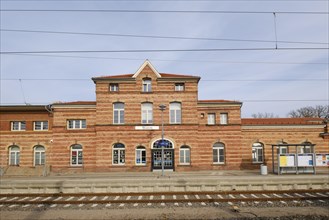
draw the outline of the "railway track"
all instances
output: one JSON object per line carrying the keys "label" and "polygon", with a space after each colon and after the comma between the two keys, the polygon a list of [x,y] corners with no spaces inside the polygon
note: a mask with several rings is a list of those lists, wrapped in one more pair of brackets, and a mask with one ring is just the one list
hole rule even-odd
{"label": "railway track", "polygon": [[194,204],[204,205],[211,204],[217,205],[225,203],[231,205],[238,203],[244,204],[252,202],[255,203],[265,202],[270,204],[276,202],[283,204],[288,202],[299,203],[304,202],[309,204],[316,203],[321,203],[325,205],[329,205],[329,190],[290,190],[286,191],[252,191],[210,192],[164,192],[142,193],[87,193],[53,194],[0,194],[0,208],[14,208],[34,206],[43,207],[51,207],[55,208],[60,206],[65,207],[74,206],[81,207],[89,205],[93,207],[100,205],[107,207],[114,205],[122,206],[131,204],[136,207],[140,204],[149,205],[153,205],[157,204],[164,205],[168,204],[177,206],[182,205],[192,206]]}

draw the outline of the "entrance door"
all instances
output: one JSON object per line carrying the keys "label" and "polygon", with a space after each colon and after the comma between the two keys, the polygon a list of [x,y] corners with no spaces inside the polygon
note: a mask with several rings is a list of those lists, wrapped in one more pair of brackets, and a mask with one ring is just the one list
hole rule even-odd
{"label": "entrance door", "polygon": [[[164,169],[170,170],[174,170],[174,149],[164,149]],[[162,150],[160,149],[153,149],[152,152],[152,170],[161,170],[162,168]]]}

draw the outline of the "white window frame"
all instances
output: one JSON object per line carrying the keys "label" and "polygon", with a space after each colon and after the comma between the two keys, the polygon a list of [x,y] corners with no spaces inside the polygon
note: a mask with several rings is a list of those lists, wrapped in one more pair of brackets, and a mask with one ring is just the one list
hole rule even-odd
{"label": "white window frame", "polygon": [[[213,164],[225,164],[225,147],[224,143],[220,142],[216,142],[213,146]],[[215,151],[216,153],[216,158],[215,155]]]}
{"label": "white window frame", "polygon": [[153,103],[142,103],[141,106],[141,124],[153,124]]}
{"label": "white window frame", "polygon": [[[87,125],[86,119],[71,119],[67,120],[67,129],[69,130],[73,130],[86,129]],[[71,122],[73,123],[70,123]]]}
{"label": "white window frame", "polygon": [[220,123],[221,125],[225,125],[228,124],[228,113],[220,113]]}
{"label": "white window frame", "polygon": [[[83,148],[82,146],[78,144],[75,144],[70,147],[70,165],[73,166],[83,166]],[[79,156],[82,159],[80,160],[79,161]],[[81,157],[80,155],[81,152]],[[74,161],[75,159],[75,163]],[[74,154],[76,155],[73,155]]]}
{"label": "white window frame", "polygon": [[111,83],[110,82],[109,87],[110,92],[118,92],[119,90],[119,84],[117,83]]}
{"label": "white window frame", "polygon": [[16,145],[13,145],[9,147],[9,165],[12,166],[19,166],[20,162],[20,147]]}
{"label": "white window frame", "polygon": [[175,83],[175,91],[184,91],[185,89],[185,83]]}
{"label": "white window frame", "polygon": [[[124,124],[125,114],[125,104],[120,102],[116,102],[118,103],[113,103],[113,124]],[[117,115],[117,122],[116,119],[116,115]],[[119,105],[121,106],[118,106]]]}
{"label": "white window frame", "polygon": [[35,146],[34,147],[34,166],[43,165],[45,164],[45,147],[41,145],[37,145]]}
{"label": "white window frame", "polygon": [[11,124],[11,131],[26,131],[26,121],[12,121]]}
{"label": "white window frame", "polygon": [[216,123],[216,114],[214,113],[208,113],[207,116],[207,124],[210,125],[215,125]]}
{"label": "white window frame", "polygon": [[135,159],[136,157],[135,164],[138,165],[146,165],[146,148],[142,146],[138,146],[136,149],[135,154]]}
{"label": "white window frame", "polygon": [[191,152],[190,147],[186,146],[182,146],[181,148],[180,146],[179,155],[179,164],[182,165],[190,165],[191,159]]}
{"label": "white window frame", "polygon": [[[33,126],[34,131],[48,131],[49,127],[49,125],[48,121],[34,121]],[[36,125],[39,124],[38,126]]]}
{"label": "white window frame", "polygon": [[152,92],[152,80],[149,78],[145,78],[144,80],[143,78],[142,87],[142,91],[145,92]]}
{"label": "white window frame", "polygon": [[182,120],[182,116],[181,103],[179,102],[172,102],[171,104],[170,102],[169,108],[169,112],[170,124],[181,124]]}
{"label": "white window frame", "polygon": [[[117,143],[113,145],[112,150],[112,165],[125,165],[125,147],[124,145],[120,143]],[[117,164],[115,161],[115,155],[117,155]],[[119,146],[117,148],[117,145],[121,145]]]}
{"label": "white window frame", "polygon": [[[252,162],[256,164],[259,163],[263,163],[264,161],[264,146],[263,144],[259,142],[255,142],[252,146]],[[259,154],[261,154],[261,160],[259,160]]]}

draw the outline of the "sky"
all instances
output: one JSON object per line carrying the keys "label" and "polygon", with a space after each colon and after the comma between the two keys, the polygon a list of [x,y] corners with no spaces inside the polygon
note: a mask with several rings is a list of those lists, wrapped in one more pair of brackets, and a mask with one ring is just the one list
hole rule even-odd
{"label": "sky", "polygon": [[198,96],[200,100],[211,99],[235,100],[243,102],[242,117],[250,117],[255,113],[271,113],[279,117],[287,117],[288,112],[305,106],[325,105],[329,104],[329,14],[329,0],[232,0],[228,1],[222,0],[130,0],[55,0],[1,0],[1,74],[0,105],[50,104],[55,102],[95,101],[95,86],[91,78],[99,76],[135,73],[147,58],[159,72],[200,76]]}

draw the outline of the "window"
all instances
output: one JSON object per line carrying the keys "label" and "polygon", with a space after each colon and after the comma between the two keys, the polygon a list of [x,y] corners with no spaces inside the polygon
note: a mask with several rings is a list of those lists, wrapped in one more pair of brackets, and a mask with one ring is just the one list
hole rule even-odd
{"label": "window", "polygon": [[81,145],[77,144],[71,146],[71,166],[82,166],[83,162],[83,150]]}
{"label": "window", "polygon": [[34,166],[40,165],[44,165],[45,163],[45,148],[43,146],[39,145],[38,145],[34,147]]}
{"label": "window", "polygon": [[124,103],[114,103],[113,106],[113,124],[124,124],[124,107],[125,107]]}
{"label": "window", "polygon": [[162,139],[160,139],[156,141],[153,144],[153,148],[156,149],[162,148],[162,146],[165,148],[173,148],[173,143],[170,141],[166,139],[163,139],[163,142]]}
{"label": "window", "polygon": [[48,130],[48,121],[35,121],[34,124],[34,130],[37,131],[41,131]]}
{"label": "window", "polygon": [[142,103],[142,107],[141,105],[142,111],[141,109],[142,115],[142,122],[140,123],[145,124],[152,124],[153,122],[153,104],[151,103]]}
{"label": "window", "polygon": [[121,143],[115,143],[113,147],[113,151],[111,152],[113,152],[112,156],[113,154],[113,159],[112,163],[115,165],[124,165],[125,163],[125,146]]}
{"label": "window", "polygon": [[301,146],[301,148],[299,148],[299,153],[303,154],[308,153],[312,153],[312,143],[310,142],[303,142],[302,144],[306,145],[305,146]]}
{"label": "window", "polygon": [[145,147],[141,146],[140,146],[136,148],[136,165],[146,165],[146,152]]}
{"label": "window", "polygon": [[180,148],[179,159],[180,164],[185,165],[183,164],[188,165],[190,164],[190,148],[187,146],[183,146]]}
{"label": "window", "polygon": [[67,128],[70,129],[85,129],[86,127],[86,120],[84,119],[80,120],[68,120],[67,123]]}
{"label": "window", "polygon": [[228,114],[226,113],[220,113],[220,124],[224,125],[222,124],[228,124]]}
{"label": "window", "polygon": [[223,143],[219,142],[218,142],[213,145],[213,163],[216,164],[224,164],[225,162],[225,145]]}
{"label": "window", "polygon": [[151,92],[152,90],[152,82],[150,78],[145,78],[144,80],[143,78],[142,91],[145,92]]}
{"label": "window", "polygon": [[169,107],[170,113],[170,123],[173,124],[180,124],[182,119],[181,118],[181,103],[177,102],[173,102],[172,104],[171,102]]}
{"label": "window", "polygon": [[185,84],[183,83],[176,83],[175,86],[175,91],[184,91],[185,89]]}
{"label": "window", "polygon": [[119,90],[119,84],[115,83],[111,83],[109,86],[109,91],[112,92],[118,92]]}
{"label": "window", "polygon": [[9,165],[16,166],[18,166],[20,162],[20,148],[18,146],[14,145],[13,145],[9,147]]}
{"label": "window", "polygon": [[11,122],[11,130],[14,131],[25,131],[26,129],[26,122],[24,121],[15,121]]}
{"label": "window", "polygon": [[[288,153],[288,147],[286,146],[282,146],[278,148],[277,153],[281,154],[285,154]],[[279,145],[282,144],[288,144],[285,142],[280,142]]]}
{"label": "window", "polygon": [[262,143],[257,142],[252,145],[252,157],[253,163],[262,163],[264,160],[263,154],[264,146]]}
{"label": "window", "polygon": [[209,113],[208,116],[208,125],[215,125],[215,120],[216,116],[215,113]]}

